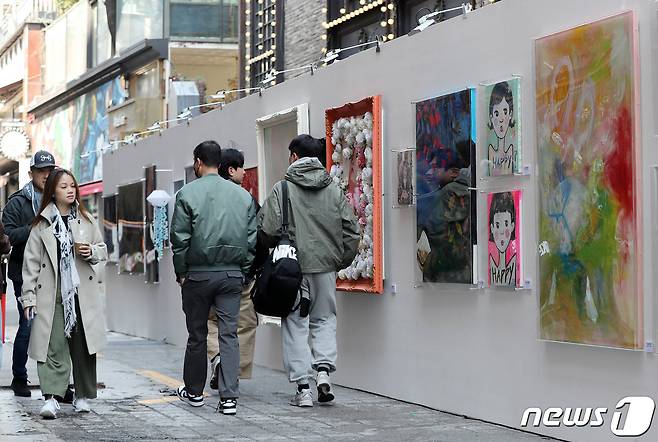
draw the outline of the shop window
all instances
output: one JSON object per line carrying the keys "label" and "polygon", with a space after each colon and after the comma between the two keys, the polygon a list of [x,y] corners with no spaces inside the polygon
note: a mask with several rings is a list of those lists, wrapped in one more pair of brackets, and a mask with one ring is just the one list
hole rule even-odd
{"label": "shop window", "polygon": [[173,18],[170,21],[170,37],[175,38],[211,39],[225,42],[238,42],[238,0],[171,0],[169,16]]}
{"label": "shop window", "polygon": [[[432,12],[458,7],[465,3],[471,3],[474,7],[479,5],[480,1],[472,2],[464,0],[407,0],[400,3],[400,12],[399,31],[400,35],[406,34],[416,27],[419,19],[423,16]],[[458,16],[462,15],[462,12],[458,10],[442,14],[436,17],[436,21],[441,21]]]}
{"label": "shop window", "polygon": [[117,40],[116,44],[117,53],[145,39],[163,38],[164,18],[164,4],[165,0],[117,0]]}
{"label": "shop window", "polygon": [[157,98],[161,96],[159,76],[158,73],[158,64],[154,63],[141,73],[135,75],[134,80],[135,88],[133,96],[143,98]]}
{"label": "shop window", "polygon": [[92,24],[93,30],[92,35],[93,43],[92,50],[93,54],[92,59],[93,67],[109,59],[112,55],[111,51],[112,47],[110,30],[108,24],[107,17],[107,13],[105,1],[99,1],[93,6],[92,15]]}
{"label": "shop window", "polygon": [[[381,39],[391,39],[395,37],[395,20],[397,12],[397,1],[392,0],[386,1],[374,7],[366,7],[372,4],[371,2],[362,2],[358,0],[347,0],[343,1],[327,1],[327,21],[329,25],[327,31],[327,46],[328,50],[348,47]],[[343,59],[368,48],[367,46],[340,52],[340,58]]]}

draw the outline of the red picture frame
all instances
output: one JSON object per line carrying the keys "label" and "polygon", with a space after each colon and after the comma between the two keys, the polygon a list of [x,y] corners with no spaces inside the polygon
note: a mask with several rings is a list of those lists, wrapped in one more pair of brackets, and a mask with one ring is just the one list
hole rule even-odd
{"label": "red picture frame", "polygon": [[381,95],[369,97],[354,103],[349,103],[337,108],[333,108],[325,110],[326,136],[326,161],[328,171],[333,165],[332,154],[335,147],[332,142],[332,126],[335,121],[345,117],[360,116],[370,111],[373,116],[373,123],[372,136],[373,201],[373,279],[343,280],[337,278],[337,290],[349,292],[360,292],[378,294],[382,294],[384,290],[384,275],[382,209],[382,132],[381,109]]}
{"label": "red picture frame", "polygon": [[244,188],[259,202],[258,176],[258,169],[259,168],[255,167],[245,169],[245,174],[243,179],[242,186]]}

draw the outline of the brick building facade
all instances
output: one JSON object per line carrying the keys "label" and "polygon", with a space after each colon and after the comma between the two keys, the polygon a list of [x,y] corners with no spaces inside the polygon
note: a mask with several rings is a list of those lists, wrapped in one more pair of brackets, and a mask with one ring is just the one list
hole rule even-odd
{"label": "brick building facade", "polygon": [[[420,18],[435,11],[448,11],[432,17],[434,21],[441,21],[462,15],[461,6],[465,3],[475,9],[500,0],[241,0],[240,49],[240,87],[258,87],[277,83],[305,73],[309,70],[299,70],[282,74],[277,73],[317,62],[328,50],[350,47],[379,39],[384,42],[406,34],[416,26]],[[360,47],[341,52],[340,58],[345,58],[367,47]]]}

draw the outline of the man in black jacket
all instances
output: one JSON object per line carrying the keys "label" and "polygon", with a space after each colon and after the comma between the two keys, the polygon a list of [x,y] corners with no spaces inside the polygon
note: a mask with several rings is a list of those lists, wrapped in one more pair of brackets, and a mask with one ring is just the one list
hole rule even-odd
{"label": "man in black jacket", "polygon": [[12,247],[8,268],[8,277],[12,280],[16,297],[19,314],[19,326],[14,342],[12,364],[13,380],[11,386],[16,396],[30,397],[31,393],[27,385],[28,377],[26,365],[28,358],[27,354],[30,334],[30,323],[23,314],[23,309],[19,300],[22,290],[22,270],[24,249],[30,233],[32,223],[41,204],[42,193],[47,179],[50,173],[55,167],[54,156],[46,151],[39,151],[31,159],[29,176],[32,180],[20,190],[10,196],[2,215],[2,221],[6,233],[9,237]]}

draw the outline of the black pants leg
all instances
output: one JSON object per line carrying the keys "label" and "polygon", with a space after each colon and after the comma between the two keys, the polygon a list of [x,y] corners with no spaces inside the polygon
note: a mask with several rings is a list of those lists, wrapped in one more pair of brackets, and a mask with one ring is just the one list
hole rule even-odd
{"label": "black pants leg", "polygon": [[26,319],[24,314],[22,305],[19,299],[22,293],[22,281],[13,281],[19,316],[19,325],[14,342],[12,358],[12,370],[14,378],[27,380],[28,376],[27,368],[26,367],[28,359],[28,350],[31,327],[31,322]]}
{"label": "black pants leg", "polygon": [[188,339],[185,353],[183,378],[189,393],[195,395],[202,395],[205,386],[207,373],[207,322],[210,309],[214,299],[211,274],[207,273],[189,273],[182,287],[182,300],[183,310],[185,314],[188,333]]}

